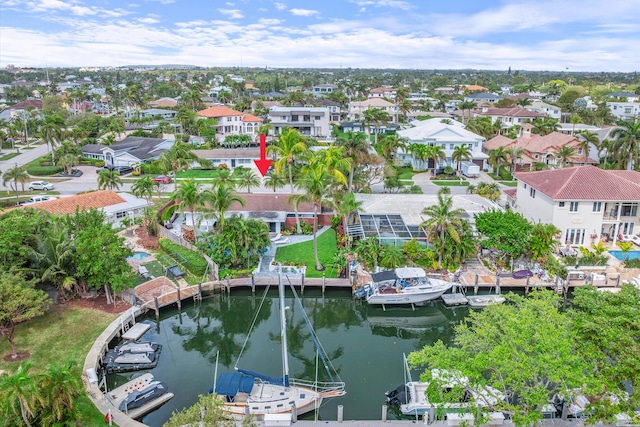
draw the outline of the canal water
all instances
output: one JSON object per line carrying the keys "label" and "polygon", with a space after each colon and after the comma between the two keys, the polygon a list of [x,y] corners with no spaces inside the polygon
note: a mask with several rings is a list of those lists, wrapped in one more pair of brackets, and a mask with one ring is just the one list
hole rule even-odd
{"label": "canal water", "polygon": [[[468,315],[468,307],[449,308],[438,302],[431,302],[414,310],[409,307],[383,309],[352,298],[350,290],[327,290],[323,297],[321,291],[307,288],[301,297],[302,304],[321,343],[346,386],[346,396],[325,400],[319,412],[320,419],[336,419],[338,405],[343,405],[344,419],[380,419],[386,391],[403,383],[404,373],[402,356],[439,340],[450,344],[454,327]],[[153,316],[143,319],[152,326],[140,340],[159,342],[163,347],[158,366],[150,371],[159,380],[165,382],[175,397],[159,409],[145,416],[141,421],[153,427],[160,426],[170,417],[172,412],[193,405],[201,394],[207,394],[214,384],[216,357],[219,353],[218,372],[232,372],[262,299],[262,290],[253,295],[250,291],[234,289],[231,295],[217,294],[196,303],[185,304],[181,309],[163,309],[158,320]],[[274,376],[281,375],[282,369],[277,289],[267,293],[238,366]],[[311,380],[316,379],[316,353],[299,307],[290,291],[286,295],[290,377]],[[141,372],[108,375],[109,388],[123,384]],[[390,408],[388,418],[393,419],[399,416]],[[319,367],[318,380],[327,380]],[[314,414],[305,414],[301,419],[314,419]]]}

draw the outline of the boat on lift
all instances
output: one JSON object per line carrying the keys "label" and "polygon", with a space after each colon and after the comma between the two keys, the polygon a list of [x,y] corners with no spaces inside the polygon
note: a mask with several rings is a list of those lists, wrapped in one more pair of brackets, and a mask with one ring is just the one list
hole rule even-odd
{"label": "boat on lift", "polygon": [[138,377],[111,391],[106,393],[107,399],[120,411],[135,419],[139,418],[143,416],[162,405],[175,396],[169,392],[167,387],[163,382],[157,381],[151,373],[147,373]]}

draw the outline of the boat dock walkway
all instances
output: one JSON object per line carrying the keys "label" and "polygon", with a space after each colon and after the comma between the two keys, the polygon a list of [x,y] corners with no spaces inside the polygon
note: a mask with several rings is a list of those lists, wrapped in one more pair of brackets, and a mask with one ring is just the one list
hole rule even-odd
{"label": "boat dock walkway", "polygon": [[[315,421],[310,421],[298,420],[297,422],[291,423],[289,427],[393,427],[407,427],[413,425],[422,425],[436,427],[453,427],[444,420],[440,420],[429,423],[421,420],[390,420],[386,421],[378,420],[361,420],[327,421],[323,420]],[[553,419],[545,419],[535,425],[542,427],[585,427],[585,422],[581,419],[571,419],[563,420],[558,417]],[[510,420],[505,420],[499,426],[494,424],[485,424],[489,427],[515,427],[515,424]],[[599,423],[590,425],[594,427],[611,427],[615,425]],[[259,427],[270,427],[263,421],[258,421],[254,424]],[[241,427],[241,421],[236,424]],[[289,424],[277,424],[280,426]],[[469,427],[473,426],[472,422]]]}

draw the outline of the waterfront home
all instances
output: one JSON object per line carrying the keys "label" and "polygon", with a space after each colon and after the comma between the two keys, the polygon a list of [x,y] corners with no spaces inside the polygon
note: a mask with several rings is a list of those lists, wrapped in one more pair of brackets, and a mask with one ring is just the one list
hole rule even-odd
{"label": "waterfront home", "polygon": [[561,232],[560,241],[562,245],[590,247],[592,243],[602,240],[616,242],[621,236],[638,234],[640,230],[638,207],[640,200],[640,172],[621,170],[605,170],[592,166],[579,166],[563,169],[516,173],[515,177],[518,181],[515,191],[506,191],[509,206],[534,223],[547,223],[555,225]]}
{"label": "waterfront home", "polygon": [[169,150],[174,145],[174,140],[159,138],[150,138],[129,136],[123,140],[108,146],[97,144],[88,144],[81,147],[84,158],[104,161],[106,166],[133,166],[144,163],[149,163],[158,159],[162,153]]}

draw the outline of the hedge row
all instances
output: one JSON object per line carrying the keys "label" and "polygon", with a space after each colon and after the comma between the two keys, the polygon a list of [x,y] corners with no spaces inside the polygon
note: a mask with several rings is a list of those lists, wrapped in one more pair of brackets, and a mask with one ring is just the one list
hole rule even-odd
{"label": "hedge row", "polygon": [[48,166],[29,165],[26,170],[29,175],[36,176],[49,176],[58,174],[63,171],[62,167],[52,165]]}
{"label": "hedge row", "polygon": [[159,247],[166,253],[170,255],[176,253],[182,256],[187,261],[184,267],[190,271],[194,275],[199,277],[204,275],[207,268],[207,261],[196,251],[191,250],[162,237],[159,241]]}

